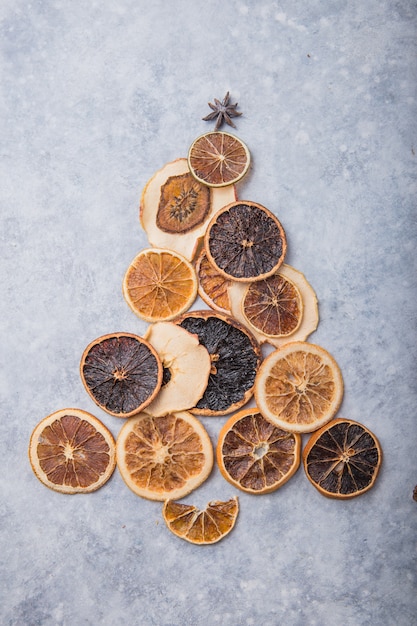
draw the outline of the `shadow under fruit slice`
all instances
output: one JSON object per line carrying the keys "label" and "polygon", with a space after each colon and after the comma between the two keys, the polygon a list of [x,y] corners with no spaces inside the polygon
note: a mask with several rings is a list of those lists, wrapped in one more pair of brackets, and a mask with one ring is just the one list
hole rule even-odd
{"label": "shadow under fruit slice", "polygon": [[215,543],[219,541],[229,534],[235,525],[239,509],[238,500],[236,496],[227,501],[214,501],[209,503],[204,511],[192,505],[175,502],[171,500],[166,501],[163,507],[163,516],[167,526],[174,534],[183,539],[192,543],[202,545]]}
{"label": "shadow under fruit slice", "polygon": [[196,253],[199,242],[204,235],[207,224],[215,212],[226,204],[236,200],[235,190],[233,186],[227,188],[211,189],[197,180],[190,172],[187,159],[181,158],[167,164],[153,175],[146,185],[141,196],[140,209],[140,221],[152,246],[174,250],[182,255],[188,260],[192,260]]}
{"label": "shadow under fruit slice", "polygon": [[189,308],[196,298],[198,285],[195,271],[191,263],[175,251],[160,249],[143,249],[135,258],[130,265],[125,275],[123,283],[123,294],[132,311],[142,319],[149,322],[168,321],[183,313]]}
{"label": "shadow under fruit slice", "polygon": [[222,415],[230,413],[242,406],[252,397],[255,378],[261,359],[261,353],[259,345],[247,329],[232,318],[212,311],[192,311],[182,316],[175,321],[188,331],[197,335],[201,344],[208,350],[211,358],[211,370],[207,386],[203,396],[194,407],[189,410],[198,415]]}
{"label": "shadow under fruit slice", "polygon": [[102,336],[90,343],[84,351],[80,365],[80,372],[82,381],[88,393],[97,405],[107,412],[118,417],[129,417],[139,412],[153,401],[161,386],[163,371],[161,362],[156,351],[147,341],[140,337],[129,333],[116,333]]}
{"label": "shadow under fruit slice", "polygon": [[217,270],[208,260],[204,249],[203,248],[196,262],[196,270],[198,281],[198,292],[202,300],[213,309],[229,315],[231,314],[230,305],[231,307],[228,290],[231,285],[231,280],[220,274]]}
{"label": "shadow under fruit slice", "polygon": [[219,468],[224,478],[236,487],[249,493],[256,494],[265,494],[276,490],[289,480],[297,470],[300,464],[301,448],[301,435],[294,433],[290,433],[281,429],[267,421],[256,408],[241,411],[232,416],[223,426],[219,435],[216,453]]}
{"label": "shadow under fruit slice", "polygon": [[261,364],[255,382],[255,399],[260,412],[265,418],[284,430],[301,433],[312,432],[331,420],[337,412],[343,397],[343,381],[340,369],[333,357],[322,347],[305,342],[290,342],[270,353]]}
{"label": "shadow under fruit slice", "polygon": [[246,145],[235,136],[225,132],[213,131],[200,136],[192,144],[189,150],[188,159],[189,167],[192,174],[199,182],[212,187],[222,187],[236,183],[247,173],[250,163],[250,154]]}
{"label": "shadow under fruit slice", "polygon": [[289,265],[283,264],[276,273],[263,280],[250,283],[231,281],[228,291],[232,314],[236,319],[249,328],[260,343],[267,343],[278,347],[290,341],[305,341],[310,334],[316,330],[319,320],[317,297],[314,290],[302,273]]}
{"label": "shadow under fruit slice", "polygon": [[260,204],[248,201],[237,201],[224,207],[213,217],[208,226],[204,241],[204,246],[208,259],[220,273],[233,280],[248,282],[259,280],[267,277],[276,272],[283,262],[287,248],[286,237],[283,227],[274,214]]}
{"label": "shadow under fruit slice", "polygon": [[33,471],[39,480],[48,487],[56,491],[68,494],[93,492],[107,482],[113,473],[116,464],[115,443],[113,436],[100,420],[88,413],[79,409],[62,409],[43,419],[34,429],[30,439],[29,450],[29,457]]}
{"label": "shadow under fruit slice", "polygon": [[181,498],[197,488],[210,474],[213,463],[213,451],[211,441],[200,421],[189,412],[183,411],[156,417],[142,413],[126,421],[120,431],[116,444],[117,464],[120,472],[128,487],[136,494],[147,499],[165,501],[163,500]]}
{"label": "shadow under fruit slice", "polygon": [[303,452],[303,461],[306,474],[311,483],[325,496],[341,499],[347,499],[360,495],[372,487],[378,474],[382,459],[382,450],[376,437],[366,428],[361,424],[355,421],[338,418],[325,425],[311,436]]}

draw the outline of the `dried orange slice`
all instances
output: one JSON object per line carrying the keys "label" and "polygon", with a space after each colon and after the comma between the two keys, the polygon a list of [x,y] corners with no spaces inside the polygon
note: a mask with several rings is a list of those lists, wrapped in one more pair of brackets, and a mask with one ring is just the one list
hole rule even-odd
{"label": "dried orange slice", "polygon": [[255,378],[261,359],[261,353],[259,345],[251,334],[246,328],[230,317],[214,311],[192,311],[174,320],[188,331],[197,335],[201,344],[208,350],[211,360],[211,371],[205,392],[196,405],[190,410],[197,415],[222,415],[230,413],[244,405],[252,396]]}
{"label": "dried orange slice", "polygon": [[200,136],[192,144],[189,150],[188,159],[189,168],[193,176],[200,182],[211,187],[221,187],[235,184],[247,173],[250,163],[250,154],[246,145],[238,138],[228,133],[219,131],[213,131]]}
{"label": "dried orange slice", "polygon": [[38,479],[46,486],[56,491],[67,494],[84,493],[95,491],[107,482],[113,473],[116,464],[115,443],[113,436],[100,420],[88,413],[79,409],[63,409],[57,411],[40,421],[33,431],[30,439],[29,450],[29,457],[32,468]]}
{"label": "dried orange slice", "polygon": [[[290,341],[304,341],[316,330],[319,321],[318,304],[315,292],[303,273],[284,263],[279,269],[277,273],[263,280],[254,282],[249,284],[235,281],[230,282],[228,292],[232,314],[238,321],[247,326],[261,344],[266,343],[278,347]],[[289,299],[282,299],[283,295],[290,295]],[[284,326],[287,333],[280,334]],[[294,316],[294,310],[300,314]],[[284,286],[289,285],[289,290]],[[299,304],[300,297],[302,305]],[[281,280],[277,281],[278,276]]]}
{"label": "dried orange slice", "polygon": [[155,417],[142,413],[126,421],[119,433],[116,444],[117,464],[120,472],[128,487],[137,495],[152,500],[180,499],[198,487],[209,476],[213,463],[213,450],[209,436],[200,421],[189,412],[181,411],[163,416]]}
{"label": "dried orange slice", "polygon": [[283,262],[287,248],[285,231],[276,216],[267,209],[258,203],[246,201],[238,201],[225,206],[213,217],[208,226],[204,241],[204,245],[208,260],[222,274],[230,279],[240,281],[249,282],[265,278],[276,272]]}
{"label": "dried orange slice", "polygon": [[125,275],[123,283],[123,294],[132,311],[141,318],[149,322],[168,321],[185,312],[193,303],[197,295],[198,284],[195,270],[189,261],[174,251],[161,249],[143,249],[135,258],[130,265]]}
{"label": "dried orange slice", "polygon": [[175,502],[170,500],[166,501],[163,507],[163,516],[168,528],[177,536],[192,543],[200,545],[207,544],[211,544],[219,541],[229,534],[235,525],[239,509],[237,496],[227,501],[214,501],[209,503],[204,511],[192,505]]}
{"label": "dried orange slice", "polygon": [[261,365],[255,381],[255,398],[258,407],[263,416],[274,424],[285,430],[302,433],[311,432],[318,429],[333,418],[339,408],[343,395],[343,381],[340,369],[333,357],[322,347],[304,342],[291,342],[274,351],[267,356]]}
{"label": "dried orange slice", "polygon": [[228,290],[232,283],[231,281],[218,272],[212,264],[208,261],[204,248],[200,254],[196,263],[196,271],[198,279],[198,292],[202,300],[213,309],[226,314],[231,314],[229,294]]}
{"label": "dried orange slice", "polygon": [[145,337],[156,350],[163,366],[163,384],[157,396],[146,408],[146,412],[151,415],[158,416],[175,411],[191,409],[202,396],[206,388],[211,368],[211,359],[205,347],[199,343],[198,337],[172,322],[159,322],[149,326]]}
{"label": "dried orange slice", "polygon": [[236,200],[235,189],[233,185],[222,188],[210,188],[196,180],[190,172],[187,159],[181,158],[169,163],[154,174],[144,187],[141,197],[140,206],[140,221],[148,237],[149,242],[152,246],[176,251],[189,260],[193,259],[197,251],[199,243],[204,235],[208,222],[215,212],[227,204]]}
{"label": "dried orange slice", "polygon": [[303,451],[303,461],[306,474],[311,483],[324,495],[334,498],[347,499],[360,495],[368,490],[373,486],[379,471],[382,459],[382,451],[379,443],[375,435],[361,424],[355,421],[338,418],[325,425],[319,430],[312,434]]}
{"label": "dried orange slice", "polygon": [[136,335],[128,333],[115,333],[102,336],[89,343],[82,356],[80,366],[80,375],[86,390],[95,403],[107,412],[118,417],[129,417],[139,412],[151,403],[161,387],[163,371],[162,364],[155,349],[144,339]]}
{"label": "dried orange slice", "polygon": [[294,433],[290,433],[279,428],[266,420],[256,408],[241,411],[231,417],[223,426],[219,435],[216,452],[217,461],[223,477],[235,486],[244,491],[254,494],[265,494],[276,490],[289,480],[297,470],[300,464],[301,448],[301,435]]}

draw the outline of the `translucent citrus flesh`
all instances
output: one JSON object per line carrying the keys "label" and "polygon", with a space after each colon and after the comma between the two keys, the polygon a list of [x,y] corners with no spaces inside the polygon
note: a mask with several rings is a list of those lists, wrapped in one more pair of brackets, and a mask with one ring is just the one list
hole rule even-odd
{"label": "translucent citrus flesh", "polygon": [[310,481],[322,494],[336,498],[349,498],[359,495],[372,487],[377,476],[381,462],[382,454],[378,440],[368,429],[356,422],[339,418],[328,424],[312,435],[303,452],[303,458],[305,470]]}
{"label": "translucent citrus flesh", "polygon": [[333,358],[321,347],[302,342],[295,342],[286,345],[270,354],[262,363],[255,382],[255,396],[260,412],[280,427],[293,432],[311,432],[332,419],[340,405],[343,393],[343,382],[339,367]]}
{"label": "translucent citrus flesh", "polygon": [[199,284],[199,295],[210,307],[221,312],[230,314],[230,302],[228,292],[231,281],[218,272],[212,264],[208,260],[204,250],[203,250],[197,263],[196,268]]}
{"label": "translucent citrus flesh", "polygon": [[163,510],[163,516],[168,527],[174,534],[192,543],[199,544],[211,544],[217,542],[227,535],[234,527],[237,517],[239,508],[237,498],[236,497],[224,502],[220,501],[210,502],[207,506],[205,510],[200,510],[194,506],[171,501],[167,501],[164,505]]}
{"label": "translucent citrus flesh", "polygon": [[123,290],[126,299],[131,308],[138,316],[147,321],[168,321],[188,309],[196,298],[197,292],[197,280],[194,269],[190,263],[179,255],[169,250],[145,250],[138,254],[127,271],[124,279]]}
{"label": "translucent citrus flesh", "polygon": [[244,314],[249,323],[264,335],[271,336],[287,336],[295,332],[301,323],[303,306],[301,296],[296,286],[282,275],[276,274],[263,280],[252,283],[248,286],[242,305]]}
{"label": "translucent citrus flesh", "polygon": [[191,172],[197,179],[208,185],[217,186],[223,186],[235,183],[242,178],[248,169],[250,161],[250,157],[248,149],[238,138],[223,132],[212,132],[197,138],[190,148],[188,160]]}
{"label": "translucent citrus flesh", "polygon": [[178,412],[159,417],[153,417],[143,413],[127,422],[120,432],[117,442],[117,461],[119,469],[126,483],[137,495],[154,500],[162,500],[179,498],[189,493],[203,482],[211,471],[213,460],[213,453],[210,439],[200,422],[188,412]]}
{"label": "translucent citrus flesh", "polygon": [[32,434],[29,451],[30,460],[35,473],[44,484],[53,489],[65,493],[89,492],[97,489],[109,479],[115,467],[115,443],[111,434],[104,425],[88,413],[75,409],[67,409],[55,413],[41,421]]}
{"label": "translucent citrus flesh", "polygon": [[226,479],[239,488],[250,493],[259,494],[268,493],[277,489],[289,480],[299,467],[300,461],[301,440],[300,435],[284,431],[267,421],[255,410],[250,409],[240,412],[228,420],[221,430],[217,447],[217,459],[221,472]]}

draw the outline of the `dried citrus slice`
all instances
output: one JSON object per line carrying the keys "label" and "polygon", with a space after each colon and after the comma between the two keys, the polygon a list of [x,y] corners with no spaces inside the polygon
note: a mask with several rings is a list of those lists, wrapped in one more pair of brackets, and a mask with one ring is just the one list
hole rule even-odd
{"label": "dried citrus slice", "polygon": [[150,326],[144,336],[156,350],[163,366],[163,384],[157,396],[146,409],[147,414],[158,416],[174,411],[190,409],[195,405],[202,396],[206,388],[211,368],[211,359],[205,347],[199,343],[198,337],[172,322],[158,322]]}
{"label": "dried citrus slice", "polygon": [[143,338],[129,333],[115,333],[102,336],[89,343],[82,356],[80,366],[81,379],[88,393],[97,405],[107,412],[118,417],[129,417],[139,412],[151,402],[161,388],[163,371],[161,362],[155,349]]}
{"label": "dried citrus slice", "polygon": [[301,448],[301,436],[296,433],[290,433],[279,428],[266,420],[257,409],[250,408],[239,412],[232,416],[223,426],[219,435],[216,452],[217,461],[223,477],[235,486],[244,491],[254,494],[264,494],[274,491],[286,483],[297,470],[300,464]]}
{"label": "dried citrus slice", "polygon": [[[283,264],[278,271],[270,277],[250,284],[234,281],[229,284],[228,292],[232,315],[239,321],[248,327],[262,345],[265,342],[278,347],[290,341],[305,341],[309,335],[315,331],[319,321],[318,304],[315,291],[302,273],[289,265]],[[294,303],[291,296],[288,301],[282,299],[283,292],[287,292],[294,295]],[[279,334],[281,320],[281,325],[286,327],[287,333]],[[294,309],[299,311],[299,315],[292,316]],[[271,332],[276,327],[275,334],[268,334],[263,331]],[[301,298],[302,305],[300,307],[298,298]],[[288,284],[290,285],[289,290],[284,287]],[[249,301],[251,307],[246,307]],[[277,281],[278,276],[281,280]]]}
{"label": "dried citrus slice", "polygon": [[169,163],[154,174],[144,187],[141,197],[140,206],[140,221],[148,237],[149,242],[152,246],[176,251],[188,260],[192,260],[197,252],[198,244],[204,235],[208,222],[215,212],[227,204],[236,200],[235,186],[211,189],[196,180],[190,172],[187,159],[181,158]]}
{"label": "dried citrus slice", "polygon": [[319,430],[312,434],[303,451],[303,461],[306,474],[311,483],[324,495],[340,499],[347,499],[360,495],[372,487],[378,474],[382,459],[382,450],[376,437],[360,423],[350,420],[338,418],[325,425]]}
{"label": "dried citrus slice", "polygon": [[246,201],[239,201],[227,205],[217,212],[208,225],[204,241],[204,246],[208,259],[220,273],[233,280],[248,282],[265,278],[276,272],[283,262],[287,248],[285,232],[279,220],[267,209],[258,203]]}
{"label": "dried citrus slice", "polygon": [[221,187],[231,185],[238,182],[247,173],[250,163],[250,154],[248,148],[240,139],[226,132],[214,131],[202,135],[194,140],[189,150],[188,159],[189,168],[195,178],[202,183],[211,187]]}
{"label": "dried citrus slice", "polygon": [[33,471],[39,480],[48,487],[56,491],[68,494],[93,492],[107,482],[113,473],[116,464],[115,443],[112,435],[102,422],[92,415],[80,409],[63,409],[53,413],[39,422],[31,435],[29,447],[29,457]]}
{"label": "dried citrus slice", "polygon": [[211,544],[219,541],[229,534],[235,525],[239,509],[237,496],[227,501],[214,501],[209,503],[204,511],[192,505],[175,502],[170,500],[166,501],[163,507],[163,516],[168,528],[177,536],[192,543],[201,545],[206,544]]}
{"label": "dried citrus slice", "polygon": [[143,413],[126,421],[119,433],[116,444],[117,464],[120,472],[128,487],[136,494],[147,499],[156,500],[179,499],[194,490],[208,477],[213,465],[213,450],[209,436],[198,419],[188,412],[182,411],[158,417],[154,417]]}
{"label": "dried citrus slice", "polygon": [[255,381],[255,398],[259,410],[265,418],[281,428],[293,432],[305,433],[315,431],[333,418],[340,405],[343,395],[343,381],[340,369],[333,357],[322,347],[304,342],[291,342],[274,351],[267,356],[261,365]]}
{"label": "dried citrus slice", "polygon": [[198,283],[194,268],[189,261],[174,251],[161,249],[143,249],[135,258],[130,265],[125,275],[123,283],[123,293],[127,302],[135,314],[149,322],[168,321],[186,311],[194,301],[197,295]]}
{"label": "dried citrus slice", "polygon": [[212,311],[192,311],[179,318],[175,321],[188,331],[197,335],[201,344],[208,350],[211,358],[211,371],[206,389],[202,397],[191,411],[199,415],[222,415],[230,413],[244,405],[252,396],[255,378],[261,359],[261,354],[259,345],[249,331],[231,317]]}
{"label": "dried citrus slice", "polygon": [[198,258],[196,264],[196,271],[198,279],[198,292],[201,298],[207,305],[216,310],[230,315],[231,314],[228,290],[231,285],[231,281],[218,272],[216,269],[208,260],[204,248]]}

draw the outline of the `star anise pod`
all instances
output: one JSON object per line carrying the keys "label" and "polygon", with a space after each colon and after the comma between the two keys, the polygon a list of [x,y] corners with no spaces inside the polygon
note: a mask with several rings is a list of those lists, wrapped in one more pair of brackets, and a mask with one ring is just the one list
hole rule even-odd
{"label": "star anise pod", "polygon": [[235,110],[239,103],[231,104],[230,101],[230,96],[228,91],[223,100],[214,99],[214,104],[209,101],[208,106],[214,111],[202,119],[205,121],[210,121],[216,119],[215,131],[219,129],[224,122],[233,127],[236,128],[236,127],[231,118],[242,115],[242,113]]}

